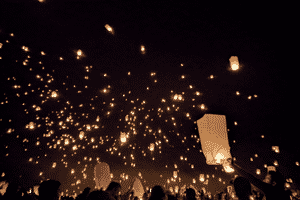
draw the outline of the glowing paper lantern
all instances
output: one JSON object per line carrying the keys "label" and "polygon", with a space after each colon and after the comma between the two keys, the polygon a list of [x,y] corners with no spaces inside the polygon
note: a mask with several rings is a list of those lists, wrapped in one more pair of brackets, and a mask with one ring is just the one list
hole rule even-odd
{"label": "glowing paper lantern", "polygon": [[173,177],[176,178],[177,178],[177,171],[173,171]]}
{"label": "glowing paper lantern", "polygon": [[277,146],[272,146],[272,150],[276,152],[277,153],[281,152],[279,151],[279,147]]}
{"label": "glowing paper lantern", "polygon": [[151,143],[150,146],[150,151],[154,151],[154,147],[155,147],[154,143]]}
{"label": "glowing paper lantern", "polygon": [[108,186],[111,181],[110,169],[108,164],[107,163],[101,162],[96,165],[94,169],[94,175],[96,186],[96,188],[101,189],[102,187],[104,191]]}
{"label": "glowing paper lantern", "polygon": [[144,54],[145,54],[145,46],[143,45],[141,45],[141,53]]}
{"label": "glowing paper lantern", "polygon": [[10,183],[5,182],[7,181],[3,181],[1,182],[0,183],[0,192],[3,196],[4,195],[9,184]]}
{"label": "glowing paper lantern", "polygon": [[206,114],[197,121],[199,135],[201,142],[202,149],[206,159],[206,163],[209,165],[217,165],[224,164],[227,158],[232,158],[230,151],[230,148],[228,140],[226,123],[226,119],[225,115]]}
{"label": "glowing paper lantern", "polygon": [[232,70],[237,70],[239,68],[239,64],[238,57],[236,56],[231,56],[229,60],[230,61],[230,65]]}
{"label": "glowing paper lantern", "polygon": [[260,169],[256,169],[256,174],[260,175],[261,173]]}
{"label": "glowing paper lantern", "polygon": [[126,142],[126,134],[123,132],[121,132],[120,136],[121,142],[124,142],[122,143]]}
{"label": "glowing paper lantern", "polygon": [[227,186],[227,191],[230,196],[232,195],[233,191],[233,187],[231,186]]}
{"label": "glowing paper lantern", "polygon": [[267,169],[269,174],[269,171],[275,171],[276,173],[276,169],[275,166],[268,166]]}
{"label": "glowing paper lantern", "polygon": [[200,174],[199,179],[201,182],[204,182],[204,174]]}
{"label": "glowing paper lantern", "polygon": [[39,185],[35,185],[33,189],[33,191],[35,195],[39,196],[39,193],[38,188],[39,190]]}
{"label": "glowing paper lantern", "polygon": [[106,24],[105,27],[107,30],[109,32],[114,35],[114,31],[112,27],[110,25]]}
{"label": "glowing paper lantern", "polygon": [[144,189],[142,184],[140,180],[137,178],[136,178],[135,182],[133,184],[134,195],[138,197],[138,198],[142,198],[144,193]]}
{"label": "glowing paper lantern", "polygon": [[80,49],[77,51],[77,55],[80,56],[82,55],[82,51]]}

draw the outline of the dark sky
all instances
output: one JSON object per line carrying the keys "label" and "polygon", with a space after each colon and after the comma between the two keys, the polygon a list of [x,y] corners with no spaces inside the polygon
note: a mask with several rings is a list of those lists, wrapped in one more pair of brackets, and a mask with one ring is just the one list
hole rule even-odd
{"label": "dark sky", "polygon": [[[290,64],[296,52],[289,54],[296,42],[294,38],[294,21],[293,12],[288,12],[289,8],[280,4],[257,5],[242,3],[237,4],[221,3],[205,3],[197,1],[92,1],[50,0],[43,3],[36,1],[6,1],[0,3],[0,17],[1,43],[5,42],[9,33],[14,33],[13,45],[28,46],[36,56],[41,50],[52,56],[45,57],[49,72],[55,69],[57,81],[55,86],[59,91],[63,89],[62,82],[66,81],[66,76],[72,77],[72,84],[80,84],[82,77],[82,66],[92,65],[95,74],[91,74],[90,94],[109,82],[99,83],[96,74],[103,73],[111,74],[110,83],[117,92],[132,90],[134,96],[148,99],[152,107],[157,108],[156,96],[161,97],[172,89],[182,92],[184,86],[177,81],[177,74],[187,74],[191,83],[206,91],[205,102],[210,105],[210,113],[227,115],[228,124],[238,120],[240,126],[233,128],[233,124],[228,126],[234,132],[229,134],[229,140],[235,155],[243,161],[256,152],[264,157],[260,162],[269,164],[274,157],[270,146],[279,145],[282,151],[280,159],[294,170],[294,161],[299,148],[296,139],[298,116],[297,100],[293,97],[297,94],[296,75],[296,63]],[[9,60],[4,62],[5,68],[1,77],[1,93],[9,93],[6,79],[16,73],[23,78],[21,84],[26,84],[31,81],[30,76],[24,71],[12,66]],[[151,71],[157,72],[157,78],[164,83],[150,96],[141,90],[150,83],[146,81]],[[241,69],[234,74],[225,69],[229,64],[228,59],[233,55],[238,56],[241,64]],[[22,56],[14,47],[0,54],[11,58]],[[83,61],[75,61],[74,55],[77,49],[81,49],[86,55]],[[62,67],[52,58],[61,56],[71,59]],[[106,31],[105,24],[112,26],[115,32],[113,36]],[[146,55],[140,56],[140,45],[146,45]],[[6,139],[2,141],[1,156],[5,154]],[[249,101],[246,96],[258,94],[258,99]],[[236,90],[242,92],[241,98],[232,97]],[[130,80],[125,76],[129,70],[135,75]],[[195,112],[194,121],[203,116],[203,113]],[[212,74],[218,77],[212,82],[206,78]],[[11,107],[6,106],[2,114],[11,112]],[[257,163],[251,167],[246,165],[250,171],[262,163]],[[186,125],[185,132],[189,132],[194,128]],[[13,115],[18,122],[18,108]],[[124,113],[132,109],[123,105]],[[282,169],[288,175],[297,173]],[[261,134],[266,135],[266,140],[261,141]],[[73,98],[71,90],[66,96]],[[238,141],[236,145],[231,144],[234,139]],[[32,55],[32,60],[40,58]],[[11,162],[17,164],[16,160],[10,159]],[[17,125],[22,126],[22,119]],[[179,67],[182,62],[185,67]],[[181,151],[179,146],[176,151]],[[41,133],[35,133],[37,137]],[[279,62],[283,59],[284,63]]]}

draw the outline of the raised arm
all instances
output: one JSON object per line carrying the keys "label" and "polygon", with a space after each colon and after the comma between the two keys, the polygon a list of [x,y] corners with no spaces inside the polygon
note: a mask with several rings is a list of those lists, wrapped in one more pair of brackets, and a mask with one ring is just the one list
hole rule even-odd
{"label": "raised arm", "polygon": [[248,179],[250,183],[251,183],[258,188],[264,192],[267,192],[269,190],[270,186],[269,184],[265,183],[262,181],[253,176],[253,175],[245,170],[241,167],[235,163],[231,161],[231,167],[240,175]]}

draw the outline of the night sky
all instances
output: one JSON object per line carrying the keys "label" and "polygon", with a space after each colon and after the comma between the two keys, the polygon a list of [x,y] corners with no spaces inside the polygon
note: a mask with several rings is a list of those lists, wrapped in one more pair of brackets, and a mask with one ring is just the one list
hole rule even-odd
{"label": "night sky", "polygon": [[[300,162],[297,135],[298,120],[296,64],[290,64],[294,57],[288,53],[295,44],[293,27],[295,20],[282,5],[261,5],[201,3],[197,1],[110,1],[73,1],[69,0],[21,1],[0,2],[0,64],[1,68],[0,143],[1,173],[5,172],[3,179],[17,179],[20,184],[30,188],[46,178],[61,180],[63,191],[69,194],[77,193],[88,186],[93,187],[93,169],[97,158],[109,164],[115,180],[119,180],[121,173],[129,174],[129,179],[121,182],[126,185],[141,172],[144,186],[152,187],[156,184],[166,185],[166,180],[172,177],[173,171],[178,170],[182,181],[172,183],[167,187],[189,183],[195,178],[197,187],[206,187],[212,192],[226,186],[233,176],[222,171],[222,166],[208,166],[202,153],[196,121],[206,113],[226,115],[229,141],[231,152],[238,164],[255,176],[256,169],[261,169],[261,174],[256,177],[263,179],[267,171],[263,164],[272,165],[277,159],[279,169],[286,178],[292,178],[296,184],[300,184],[299,167],[295,163]],[[236,71],[230,70],[230,56],[239,56],[240,68]],[[201,173],[210,175],[208,186],[198,181]],[[129,133],[127,140],[121,147],[120,131]],[[174,94],[181,94],[185,100],[173,100]],[[114,35],[106,30],[106,23],[114,29]],[[280,153],[272,152],[272,146],[279,146]],[[151,143],[157,143],[153,152],[148,149]],[[32,130],[25,127],[31,122],[36,124]],[[77,52],[80,48],[84,55],[77,59]],[[83,130],[86,138],[80,140],[79,135]],[[82,145],[76,151],[72,150],[74,145]],[[70,139],[70,144],[64,146],[65,139]],[[42,137],[53,130],[51,137]],[[77,180],[81,180],[80,184],[71,187]],[[141,52],[141,45],[145,46],[145,53]],[[180,160],[180,156],[186,157],[188,161]],[[55,90],[58,97],[51,97]],[[28,47],[29,51],[25,51],[22,46]],[[57,167],[51,168],[55,161]],[[89,124],[92,130],[86,130]],[[42,109],[35,111],[38,106]]]}

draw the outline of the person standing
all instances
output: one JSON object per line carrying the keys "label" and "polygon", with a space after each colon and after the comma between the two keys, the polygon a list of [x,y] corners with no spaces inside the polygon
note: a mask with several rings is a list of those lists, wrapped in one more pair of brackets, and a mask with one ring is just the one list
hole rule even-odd
{"label": "person standing", "polygon": [[270,171],[268,175],[266,177],[266,183],[258,179],[240,167],[240,166],[233,162],[234,161],[230,158],[226,160],[229,164],[231,168],[232,168],[238,173],[242,176],[249,180],[252,184],[264,192],[266,199],[267,200],[274,200],[278,199],[283,200],[290,200],[290,198],[284,187],[285,181],[284,177],[283,176],[280,172],[276,171]]}

